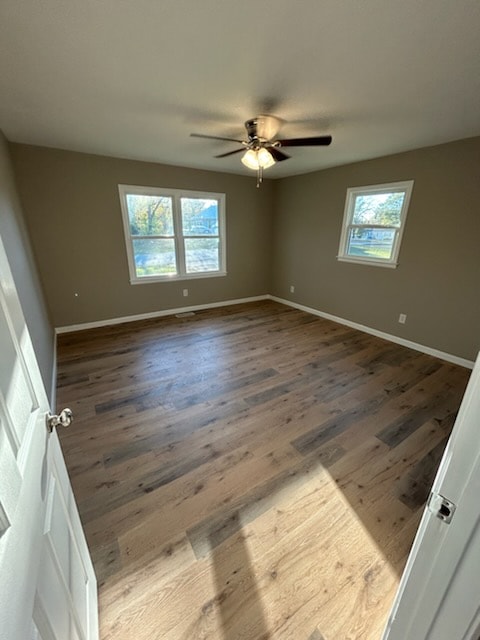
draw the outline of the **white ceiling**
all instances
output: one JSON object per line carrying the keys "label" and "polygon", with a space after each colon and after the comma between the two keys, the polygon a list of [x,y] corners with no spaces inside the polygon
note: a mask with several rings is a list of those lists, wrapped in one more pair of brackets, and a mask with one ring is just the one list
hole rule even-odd
{"label": "white ceiling", "polygon": [[288,149],[293,158],[268,170],[268,177],[286,176],[480,134],[480,0],[0,0],[0,129],[13,141],[200,168],[247,174],[238,155],[218,160],[212,156],[235,149],[234,143],[189,138],[191,132],[244,138],[243,121],[260,113],[273,113],[285,121],[279,136],[292,137],[333,134],[331,147]]}

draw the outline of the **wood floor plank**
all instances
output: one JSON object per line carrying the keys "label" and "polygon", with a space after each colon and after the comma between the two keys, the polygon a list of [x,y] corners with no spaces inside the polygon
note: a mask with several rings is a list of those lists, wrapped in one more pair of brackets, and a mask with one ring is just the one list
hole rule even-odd
{"label": "wood floor plank", "polygon": [[164,317],[58,336],[58,403],[74,409],[74,427],[59,433],[99,581],[101,640],[267,640],[379,640],[434,475],[458,408],[470,372],[437,359],[269,300],[198,312],[187,318]]}

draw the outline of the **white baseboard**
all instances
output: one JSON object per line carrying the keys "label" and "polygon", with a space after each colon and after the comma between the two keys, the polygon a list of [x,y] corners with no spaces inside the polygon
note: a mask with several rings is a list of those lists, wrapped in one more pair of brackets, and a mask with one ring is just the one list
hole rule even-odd
{"label": "white baseboard", "polygon": [[197,305],[146,313],[91,322],[65,326],[55,328],[55,334],[60,334],[112,325],[159,317],[171,316],[179,313],[183,313],[233,305],[270,299],[269,294],[251,297]]}
{"label": "white baseboard", "polygon": [[295,303],[291,301],[270,295],[270,299],[280,303],[335,322],[364,332],[421,352],[469,369],[473,369],[474,362],[445,352],[422,345],[400,337],[377,330],[333,315],[328,313],[322,312],[316,309]]}

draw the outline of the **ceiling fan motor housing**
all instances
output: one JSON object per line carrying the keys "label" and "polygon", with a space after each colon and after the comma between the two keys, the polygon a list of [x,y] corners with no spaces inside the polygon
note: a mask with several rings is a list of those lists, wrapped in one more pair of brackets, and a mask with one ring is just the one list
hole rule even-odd
{"label": "ceiling fan motor housing", "polygon": [[249,140],[249,141],[253,141],[258,139],[259,137],[257,133],[258,126],[258,122],[257,118],[256,118],[245,121],[245,125]]}
{"label": "ceiling fan motor housing", "polygon": [[277,133],[280,127],[281,123],[280,119],[270,115],[260,115],[245,122],[245,129],[246,127],[249,142],[256,142],[263,143],[271,140]]}

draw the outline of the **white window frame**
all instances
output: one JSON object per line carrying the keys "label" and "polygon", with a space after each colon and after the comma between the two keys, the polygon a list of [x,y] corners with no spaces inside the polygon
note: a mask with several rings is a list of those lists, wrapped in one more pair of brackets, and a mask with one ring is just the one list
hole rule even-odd
{"label": "white window frame", "polygon": [[[177,280],[186,280],[226,276],[226,235],[225,212],[225,194],[155,187],[147,187],[118,184],[129,270],[130,284],[144,284]],[[147,195],[167,197],[172,198],[172,206],[176,263],[177,274],[156,275],[139,277],[136,272],[133,243],[135,236],[131,236],[127,200],[127,195]],[[218,235],[213,236],[201,235],[183,235],[180,198],[184,197],[216,200],[218,204]],[[190,273],[186,272],[185,246],[183,240],[187,238],[210,238],[219,237],[219,269],[215,271],[210,271]],[[152,239],[167,237],[165,236],[147,236]]]}
{"label": "white window frame", "polygon": [[[405,226],[414,180],[406,181],[366,186],[348,188],[347,193],[338,255],[337,258],[340,261],[392,268],[398,267],[398,257]],[[368,224],[361,225],[352,223],[356,198],[360,195],[373,195],[387,193],[399,192],[403,191],[405,195],[400,215],[400,227],[384,225]],[[348,245],[349,231],[353,228],[363,228],[391,229],[395,232],[391,255],[390,259],[376,258],[366,258],[359,256],[352,256],[347,253]]]}

